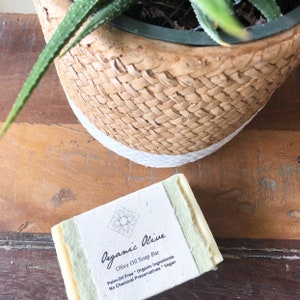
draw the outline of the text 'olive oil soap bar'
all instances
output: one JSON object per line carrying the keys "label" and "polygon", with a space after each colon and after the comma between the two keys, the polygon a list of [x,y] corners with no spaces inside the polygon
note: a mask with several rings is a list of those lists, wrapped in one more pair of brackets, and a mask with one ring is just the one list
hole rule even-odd
{"label": "text 'olive oil soap bar'", "polygon": [[190,187],[184,175],[178,174],[160,182],[62,222],[52,228],[52,234],[67,293],[69,299],[107,299],[111,300],[118,299],[126,300],[145,299],[155,295],[216,268],[217,264],[223,260],[216,243]]}

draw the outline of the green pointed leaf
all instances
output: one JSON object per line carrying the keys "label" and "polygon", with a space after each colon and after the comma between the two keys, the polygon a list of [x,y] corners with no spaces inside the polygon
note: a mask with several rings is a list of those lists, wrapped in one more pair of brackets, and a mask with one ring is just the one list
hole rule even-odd
{"label": "green pointed leaf", "polygon": [[216,24],[204,14],[202,10],[193,2],[191,2],[191,5],[193,9],[197,19],[199,23],[202,28],[213,40],[219,44],[224,46],[228,46],[228,44],[223,41],[219,35],[217,29]]}
{"label": "green pointed leaf", "polygon": [[82,30],[78,36],[73,40],[67,48],[62,55],[66,53],[78,43],[86,36],[105,23],[107,23],[121,14],[126,10],[133,4],[137,2],[139,0],[115,0],[113,1],[103,5],[91,19],[88,23]]}
{"label": "green pointed leaf", "polygon": [[259,10],[266,18],[269,21],[276,19],[276,18],[280,17],[281,14],[280,9],[277,4],[275,0],[263,0],[265,1],[257,0],[249,0],[249,2]]}
{"label": "green pointed leaf", "polygon": [[219,27],[223,30],[229,34],[241,39],[247,39],[249,35],[243,27],[237,20],[233,15],[233,14],[224,0],[208,0],[210,1],[202,0],[190,0],[193,7],[197,7],[209,18],[214,22],[216,22]]}
{"label": "green pointed leaf", "polygon": [[65,17],[60,24],[52,37],[43,50],[29,75],[22,88],[13,106],[0,131],[0,138],[1,138],[15,119],[29,98],[35,88],[55,58],[91,13],[95,7],[96,7],[104,0],[78,0],[73,3]]}

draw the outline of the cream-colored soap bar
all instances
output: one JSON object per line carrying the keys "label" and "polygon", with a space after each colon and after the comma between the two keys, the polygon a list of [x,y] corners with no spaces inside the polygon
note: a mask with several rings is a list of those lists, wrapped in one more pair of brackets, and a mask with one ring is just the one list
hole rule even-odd
{"label": "cream-colored soap bar", "polygon": [[216,268],[217,264],[223,260],[215,241],[189,185],[184,175],[178,174],[160,182],[62,222],[52,228],[52,234],[67,293],[69,299],[82,299],[86,300],[107,299],[111,300],[118,299],[126,300],[145,299],[162,292],[184,282]]}

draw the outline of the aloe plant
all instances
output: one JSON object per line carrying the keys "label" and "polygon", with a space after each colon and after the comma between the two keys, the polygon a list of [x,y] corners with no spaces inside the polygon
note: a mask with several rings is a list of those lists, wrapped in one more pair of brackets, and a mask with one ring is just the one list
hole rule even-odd
{"label": "aloe plant", "polygon": [[[138,0],[77,0],[71,5],[69,10],[52,37],[43,50],[23,86],[11,110],[0,131],[1,138],[22,109],[43,76],[56,57],[69,50],[83,38],[101,25],[110,21],[128,9],[131,5],[135,4]],[[219,27],[228,33],[242,39],[247,38],[247,33],[239,23],[233,14],[232,5],[236,0],[189,0],[199,23],[211,38],[222,45],[226,45],[219,36],[217,29]],[[275,0],[248,0],[256,7],[257,7],[268,20],[274,19],[280,16],[280,11]],[[81,29],[77,38],[70,44],[69,43],[74,34]],[[82,25],[89,17],[90,19],[86,26],[81,30]]]}

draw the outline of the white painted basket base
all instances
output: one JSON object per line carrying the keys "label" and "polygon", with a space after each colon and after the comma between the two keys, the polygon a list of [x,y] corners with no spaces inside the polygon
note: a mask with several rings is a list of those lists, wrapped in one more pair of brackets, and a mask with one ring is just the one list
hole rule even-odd
{"label": "white painted basket base", "polygon": [[104,146],[110,150],[121,156],[137,163],[148,167],[163,168],[174,167],[178,167],[188,163],[193,162],[211,154],[216,151],[231,140],[235,136],[249,123],[256,114],[251,118],[244,124],[234,132],[219,142],[199,151],[192,152],[185,154],[177,155],[159,154],[155,154],[147,152],[134,149],[127,146],[111,138],[106,135],[92,124],[88,119],[79,109],[69,97],[67,97],[70,105],[74,113],[80,122],[91,135],[99,142]]}

